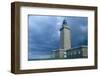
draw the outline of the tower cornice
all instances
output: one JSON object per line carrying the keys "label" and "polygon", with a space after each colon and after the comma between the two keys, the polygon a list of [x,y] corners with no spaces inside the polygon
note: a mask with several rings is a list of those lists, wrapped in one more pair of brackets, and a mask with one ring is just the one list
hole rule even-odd
{"label": "tower cornice", "polygon": [[60,31],[64,30],[62,29],[66,29],[70,30],[70,27],[69,26],[65,26],[65,24],[61,29],[60,27]]}

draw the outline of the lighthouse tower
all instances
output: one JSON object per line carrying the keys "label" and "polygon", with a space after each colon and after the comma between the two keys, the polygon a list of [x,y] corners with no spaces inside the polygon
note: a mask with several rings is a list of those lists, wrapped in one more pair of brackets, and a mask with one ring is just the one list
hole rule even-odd
{"label": "lighthouse tower", "polygon": [[70,28],[67,24],[66,20],[64,18],[62,26],[60,30],[60,48],[63,49],[67,50],[71,48],[71,43],[70,32]]}
{"label": "lighthouse tower", "polygon": [[59,56],[60,58],[64,58],[66,55],[66,51],[70,49],[71,47],[71,43],[70,32],[70,28],[67,24],[66,20],[64,18],[61,29],[60,30],[60,43]]}

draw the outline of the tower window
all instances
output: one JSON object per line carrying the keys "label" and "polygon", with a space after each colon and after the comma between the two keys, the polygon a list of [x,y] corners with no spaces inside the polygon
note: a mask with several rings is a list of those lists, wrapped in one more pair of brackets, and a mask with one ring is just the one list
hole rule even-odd
{"label": "tower window", "polygon": [[64,56],[65,55],[68,53],[64,52]]}
{"label": "tower window", "polygon": [[78,54],[81,54],[80,50],[79,52],[78,50]]}
{"label": "tower window", "polygon": [[67,58],[67,55],[64,55],[64,58]]}

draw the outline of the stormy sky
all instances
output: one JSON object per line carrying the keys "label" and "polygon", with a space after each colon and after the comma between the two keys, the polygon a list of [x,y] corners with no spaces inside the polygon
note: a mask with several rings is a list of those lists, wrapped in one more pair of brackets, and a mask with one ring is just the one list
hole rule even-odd
{"label": "stormy sky", "polygon": [[54,50],[59,49],[60,45],[59,47],[60,43],[60,29],[62,25],[63,20],[65,19],[67,22],[67,23],[71,30],[71,46],[72,48],[81,46],[82,45],[87,45],[87,40],[88,42],[87,38],[88,26],[88,18],[86,17],[82,17],[68,16],[64,17],[66,16],[43,16],[29,15],[28,18],[28,59],[35,59],[50,58],[51,56],[52,50]]}

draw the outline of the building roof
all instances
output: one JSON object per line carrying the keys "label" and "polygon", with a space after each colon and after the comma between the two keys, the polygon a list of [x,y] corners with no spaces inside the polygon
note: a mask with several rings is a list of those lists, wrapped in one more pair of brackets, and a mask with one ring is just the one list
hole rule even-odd
{"label": "building roof", "polygon": [[70,50],[82,48],[87,48],[87,46],[85,45],[80,45],[82,46],[72,48],[68,49]]}

